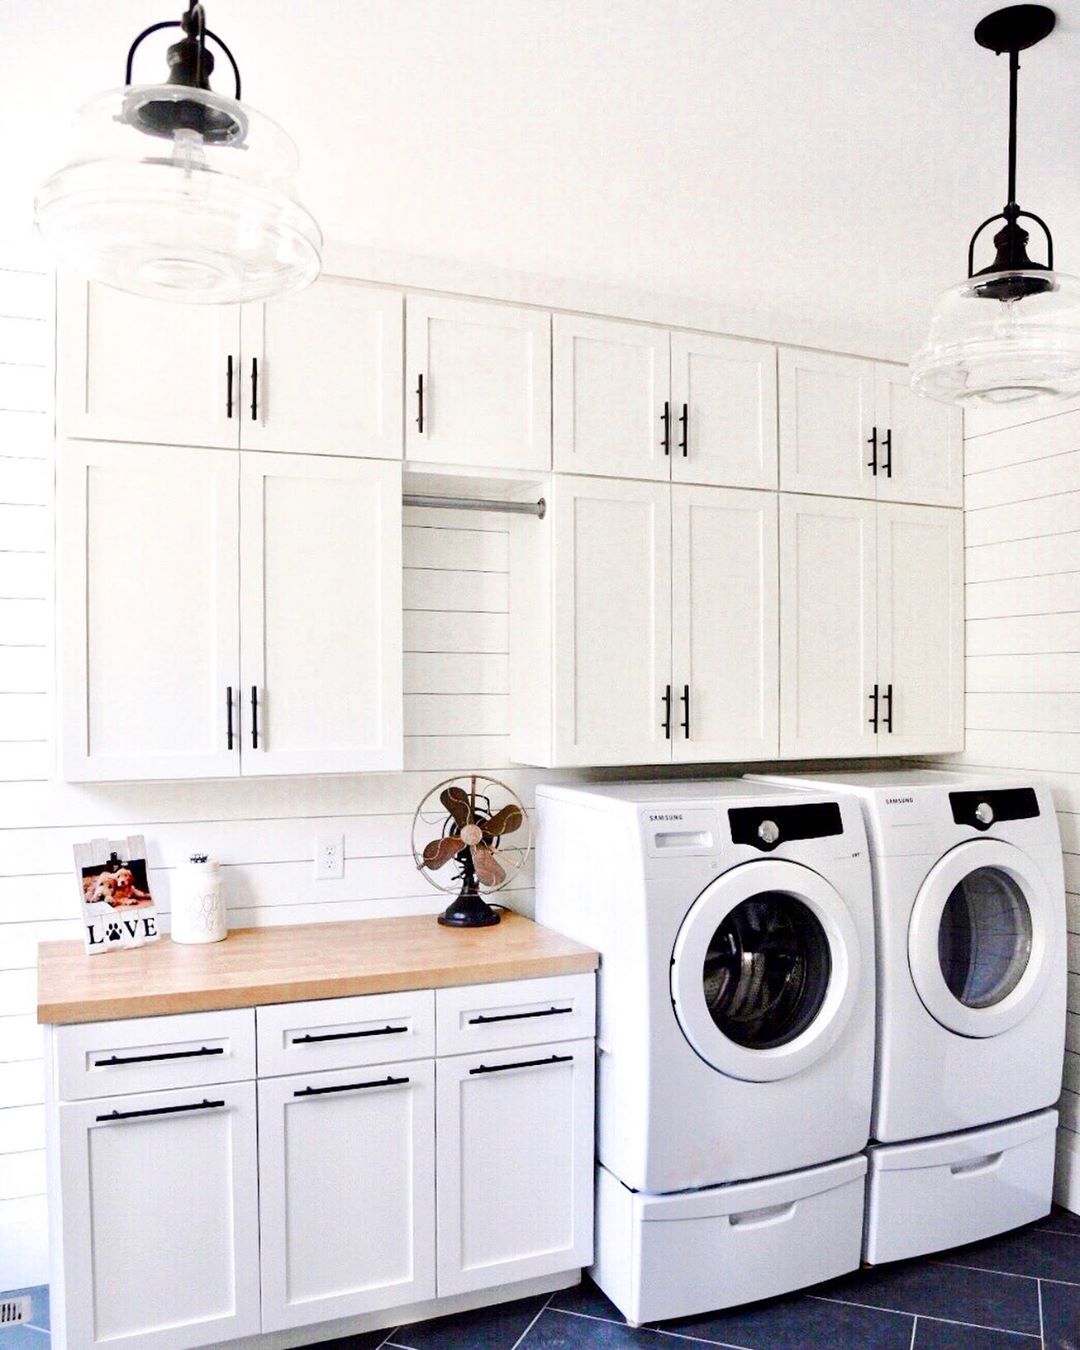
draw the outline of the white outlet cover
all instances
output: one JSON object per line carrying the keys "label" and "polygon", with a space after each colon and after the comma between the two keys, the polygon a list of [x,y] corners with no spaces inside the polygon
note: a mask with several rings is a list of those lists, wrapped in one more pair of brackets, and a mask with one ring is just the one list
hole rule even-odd
{"label": "white outlet cover", "polygon": [[316,880],[343,879],[345,862],[344,849],[344,834],[335,832],[320,832],[315,836],[314,873]]}

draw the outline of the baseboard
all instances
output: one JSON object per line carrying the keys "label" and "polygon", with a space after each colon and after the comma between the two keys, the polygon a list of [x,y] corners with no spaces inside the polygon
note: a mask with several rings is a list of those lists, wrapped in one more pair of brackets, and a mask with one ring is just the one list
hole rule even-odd
{"label": "baseboard", "polygon": [[1075,1213],[1080,1214],[1080,1136],[1071,1130],[1059,1128],[1057,1135],[1057,1144],[1054,1195],[1054,1199],[1057,1204]]}

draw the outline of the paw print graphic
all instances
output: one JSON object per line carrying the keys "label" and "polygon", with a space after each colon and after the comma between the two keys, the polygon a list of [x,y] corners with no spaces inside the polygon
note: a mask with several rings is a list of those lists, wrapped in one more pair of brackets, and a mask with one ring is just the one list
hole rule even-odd
{"label": "paw print graphic", "polygon": [[106,925],[106,937],[108,941],[113,942],[120,940],[122,936],[122,931],[120,925],[115,922],[111,922]]}

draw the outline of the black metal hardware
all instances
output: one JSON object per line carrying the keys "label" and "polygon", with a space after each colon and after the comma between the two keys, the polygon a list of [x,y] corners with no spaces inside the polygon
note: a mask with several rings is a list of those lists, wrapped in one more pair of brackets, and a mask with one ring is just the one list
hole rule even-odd
{"label": "black metal hardware", "polygon": [[482,1025],[557,1015],[570,1014],[574,1011],[572,1007],[553,1007],[543,1010],[492,1015],[481,1014],[469,1019],[469,1025]]}
{"label": "black metal hardware", "polygon": [[892,451],[891,428],[886,429],[882,445],[884,452],[884,460],[882,466],[882,472],[886,477],[891,479],[892,475]]}
{"label": "black metal hardware", "polygon": [[664,405],[664,409],[661,420],[663,427],[663,434],[662,443],[665,455],[670,455],[671,445],[671,417],[670,402],[665,400]]}
{"label": "black metal hardware", "polygon": [[231,686],[228,686],[226,692],[227,732],[227,749],[231,751],[234,747],[233,703],[233,690]]}
{"label": "black metal hardware", "polygon": [[251,729],[252,741],[252,748],[257,750],[259,737],[258,728],[258,699],[257,686],[252,684],[251,691],[251,711],[252,725]]}
{"label": "black metal hardware", "polygon": [[684,402],[682,406],[682,411],[679,418],[681,430],[680,448],[684,458],[688,457],[688,404]]}
{"label": "black metal hardware", "polygon": [[884,730],[890,734],[893,732],[893,686],[891,682],[887,684],[883,698],[886,710],[883,715]]}
{"label": "black metal hardware", "polygon": [[114,1054],[109,1058],[94,1061],[93,1067],[102,1067],[184,1059],[220,1055],[225,1054],[224,1047],[204,1047],[197,1050],[168,1052],[121,1057]]}
{"label": "black metal hardware", "polygon": [[258,410],[258,383],[259,379],[258,368],[258,358],[253,356],[252,361],[251,390],[251,420],[256,422]]}
{"label": "black metal hardware", "polygon": [[418,376],[418,382],[416,392],[418,403],[418,411],[416,421],[419,433],[423,435],[424,429],[424,377],[422,372]]}
{"label": "black metal hardware", "polygon": [[390,1034],[400,1034],[405,1033],[410,1029],[406,1026],[387,1026],[383,1028],[320,1034],[310,1034],[294,1037],[292,1044],[322,1043]]}
{"label": "black metal hardware", "polygon": [[683,691],[682,698],[684,709],[684,717],[681,725],[685,735],[686,739],[690,739],[690,686],[686,684]]}
{"label": "black metal hardware", "polygon": [[227,358],[227,418],[231,420],[233,416],[233,392],[234,370],[234,359],[231,353]]}
{"label": "black metal hardware", "polygon": [[117,1110],[96,1117],[97,1123],[108,1122],[160,1116],[225,1107],[225,1100],[203,1100],[202,1102],[140,1110],[122,1112]]}
{"label": "black metal hardware", "polygon": [[870,467],[874,476],[878,475],[878,431],[875,425],[872,430],[872,434],[867,442],[871,447],[871,459],[867,463],[867,467]]}
{"label": "black metal hardware", "polygon": [[879,726],[879,686],[876,682],[873,687],[873,692],[869,695],[873,708],[873,714],[868,720],[874,732],[877,733]]}
{"label": "black metal hardware", "polygon": [[543,1066],[573,1061],[573,1055],[553,1055],[546,1058],[490,1066],[482,1064],[469,1070],[470,1075],[488,1074],[522,1068]]}
{"label": "black metal hardware", "polygon": [[305,1097],[332,1094],[378,1087],[402,1085],[411,1082],[409,1077],[398,1077],[388,1076],[382,1079],[319,1088],[307,1087],[303,1089],[294,1091],[294,1097]]}
{"label": "black metal hardware", "polygon": [[672,688],[669,683],[665,689],[663,700],[665,709],[664,720],[662,724],[664,731],[665,739],[670,740],[672,731]]}

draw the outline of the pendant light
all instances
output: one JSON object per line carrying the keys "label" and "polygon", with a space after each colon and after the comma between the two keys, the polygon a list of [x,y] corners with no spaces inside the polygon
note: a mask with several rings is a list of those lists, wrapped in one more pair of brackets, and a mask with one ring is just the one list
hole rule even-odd
{"label": "pendant light", "polygon": [[[974,29],[978,45],[1009,57],[1008,201],[1003,211],[983,222],[972,236],[968,251],[968,279],[943,293],[933,313],[927,345],[911,359],[912,387],[920,393],[942,401],[964,404],[998,404],[1067,398],[1080,394],[1080,279],[1054,271],[1054,247],[1050,229],[1039,216],[1019,208],[1016,198],[1016,142],[1019,53],[1046,38],[1055,26],[1055,13],[1042,5],[1011,5],[987,16]],[[975,245],[985,230],[996,221],[1005,222],[993,237],[996,254],[989,265],[975,271]],[[1033,222],[1045,237],[1045,264],[1027,256],[1029,233],[1019,221]]]}
{"label": "pendant light", "polygon": [[[291,184],[299,163],[294,143],[273,121],[241,103],[241,74],[231,50],[206,27],[203,5],[193,0],[181,20],[153,23],[136,38],[128,53],[124,87],[93,98],[78,114],[78,144],[71,160],[42,184],[34,201],[38,228],[61,263],[113,287],[152,298],[195,303],[228,303],[269,298],[308,285],[319,274],[322,239],[318,224],[294,197]],[[155,85],[132,84],[134,54],[147,36],[166,28],[182,28],[184,37],[168,50],[168,82]],[[216,63],[206,41],[211,40],[230,64],[235,86],[233,98],[212,92],[208,81]]]}

